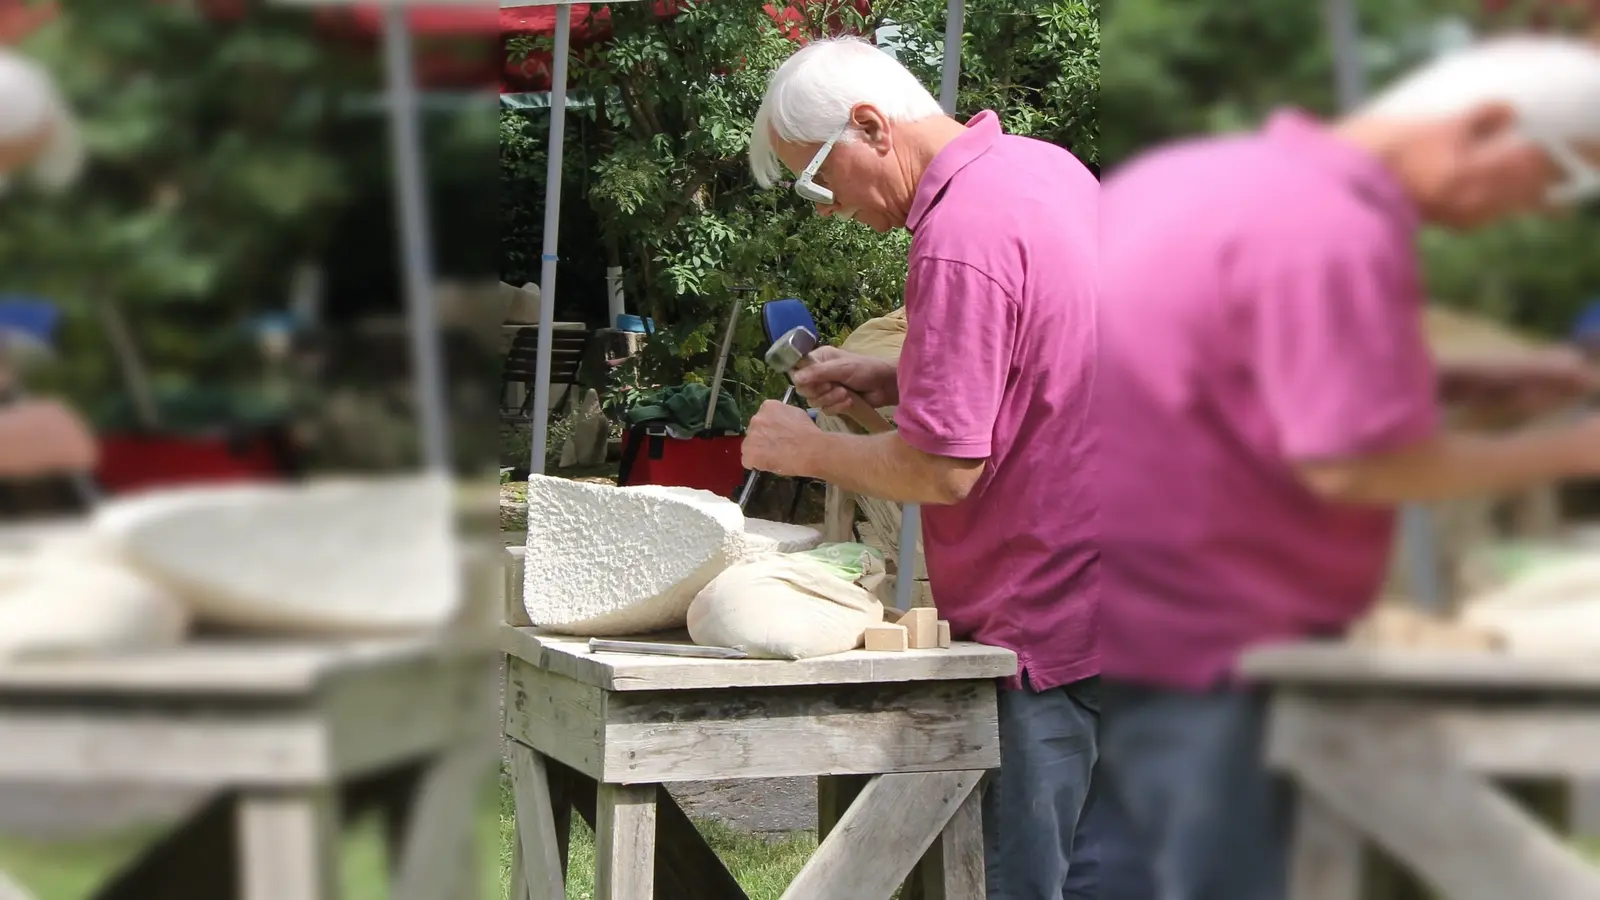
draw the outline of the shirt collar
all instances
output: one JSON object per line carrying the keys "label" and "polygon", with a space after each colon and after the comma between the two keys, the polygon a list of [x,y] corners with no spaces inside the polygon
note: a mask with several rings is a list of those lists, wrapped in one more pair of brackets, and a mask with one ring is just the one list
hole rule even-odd
{"label": "shirt collar", "polygon": [[1334,175],[1353,189],[1367,202],[1377,207],[1409,229],[1420,228],[1421,218],[1416,206],[1392,171],[1374,155],[1341,139],[1305,112],[1295,109],[1280,109],[1270,117],[1264,129],[1267,140],[1290,151]]}
{"label": "shirt collar", "polygon": [[939,151],[918,183],[911,208],[907,216],[906,227],[914,233],[939,196],[960,170],[986,152],[1003,132],[998,117],[993,111],[984,110],[967,122],[967,130]]}

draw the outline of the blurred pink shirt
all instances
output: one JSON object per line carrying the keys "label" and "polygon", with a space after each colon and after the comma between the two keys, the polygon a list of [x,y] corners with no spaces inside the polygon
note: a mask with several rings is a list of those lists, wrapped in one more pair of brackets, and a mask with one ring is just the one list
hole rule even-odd
{"label": "blurred pink shirt", "polygon": [[1032,688],[1045,690],[1098,674],[1094,632],[1100,587],[1093,481],[1094,430],[1087,411],[1094,377],[1098,181],[1069,151],[1045,142],[1004,134],[993,112],[983,112],[968,122],[968,130],[939,153],[919,184],[907,224],[913,235],[906,291],[908,331],[898,368],[900,399],[895,418],[901,437],[923,453],[988,461],[969,497],[953,506],[923,506],[923,541],[931,589],[955,637],[1013,649]]}
{"label": "blurred pink shirt", "polygon": [[1296,478],[1296,462],[1352,457],[1395,449],[1430,437],[1438,427],[1434,372],[1422,327],[1423,297],[1414,256],[1419,215],[1397,181],[1375,158],[1335,138],[1301,113],[1282,112],[1259,133],[1192,141],[1154,151],[1110,176],[1102,193],[1101,363],[1094,407],[1103,440],[1100,532],[1105,561],[1101,655],[1106,677],[1158,686],[1203,689],[1228,680],[1242,651],[1264,642],[1339,632],[1368,609],[1383,581],[1391,545],[1393,510],[1328,503]]}

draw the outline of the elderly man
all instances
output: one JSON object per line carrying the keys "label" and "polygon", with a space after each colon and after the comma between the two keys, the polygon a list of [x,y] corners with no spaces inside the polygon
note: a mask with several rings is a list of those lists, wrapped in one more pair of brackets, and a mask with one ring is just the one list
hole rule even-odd
{"label": "elderly man", "polygon": [[755,122],[750,155],[758,181],[771,185],[784,167],[799,174],[793,188],[822,214],[852,218],[880,231],[903,227],[913,232],[905,300],[909,329],[898,366],[823,348],[795,379],[799,390],[824,410],[841,410],[851,389],[876,406],[895,405],[897,432],[872,436],[824,433],[798,408],[768,401],[753,419],[744,443],[744,463],[754,469],[818,478],[862,494],[925,504],[923,542],[932,588],[955,636],[1016,650],[1022,670],[1000,693],[1002,768],[983,801],[991,898],[1094,898],[1093,871],[1073,855],[1094,762],[1098,713],[1095,619],[1099,582],[1091,456],[1096,438],[1086,413],[1096,357],[1094,317],[1098,183],[1081,163],[1060,147],[1003,133],[994,112],[981,112],[964,126],[944,114],[929,92],[895,60],[861,40],[813,42],[776,71]]}
{"label": "elderly man", "polygon": [[[82,158],[74,123],[50,79],[39,66],[14,53],[0,50],[0,190],[6,186],[15,172],[26,172],[48,187],[63,187],[76,177]],[[77,415],[57,401],[26,400],[0,409],[0,478],[32,478],[91,469],[97,458],[97,446],[92,434]],[[8,390],[10,374],[0,362],[0,390]]]}
{"label": "elderly man", "polygon": [[1105,872],[1104,900],[1284,900],[1286,800],[1262,760],[1263,700],[1234,674],[1242,653],[1266,642],[1339,635],[1373,603],[1387,567],[1397,504],[1509,491],[1565,477],[1600,474],[1600,417],[1510,437],[1456,434],[1440,426],[1440,384],[1421,325],[1425,301],[1414,241],[1424,222],[1456,230],[1571,206],[1596,194],[1600,122],[1600,51],[1558,39],[1519,39],[1485,44],[1429,64],[1348,117],[1326,125],[1296,111],[1281,111],[1258,133],[1196,140],[1153,151],[1110,175],[1103,194],[1101,358],[1094,408],[1102,437],[1100,526],[1106,581],[1101,630],[1106,702],[1101,755],[1107,790],[1145,856],[1147,884],[1133,891]]}

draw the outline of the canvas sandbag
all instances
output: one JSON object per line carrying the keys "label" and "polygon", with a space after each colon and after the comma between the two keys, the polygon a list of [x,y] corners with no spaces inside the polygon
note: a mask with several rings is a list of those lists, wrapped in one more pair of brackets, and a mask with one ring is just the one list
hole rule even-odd
{"label": "canvas sandbag", "polygon": [[732,647],[742,650],[752,657],[795,660],[848,651],[859,646],[866,626],[883,621],[883,606],[869,590],[837,574],[835,568],[804,555],[773,553],[745,560],[726,569],[697,594],[689,608],[687,622],[691,638],[700,645]]}

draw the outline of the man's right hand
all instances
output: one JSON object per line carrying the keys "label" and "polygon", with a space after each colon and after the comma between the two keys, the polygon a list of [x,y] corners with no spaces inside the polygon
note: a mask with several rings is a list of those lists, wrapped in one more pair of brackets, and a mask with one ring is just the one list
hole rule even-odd
{"label": "man's right hand", "polygon": [[0,477],[30,478],[90,471],[98,462],[98,445],[93,434],[80,417],[67,406],[52,400],[26,400],[0,410]]}
{"label": "man's right hand", "polygon": [[792,379],[798,392],[819,409],[833,415],[841,415],[851,407],[850,392],[854,392],[875,408],[897,405],[899,400],[896,368],[891,362],[825,346],[816,348],[806,359],[803,365],[792,372]]}

